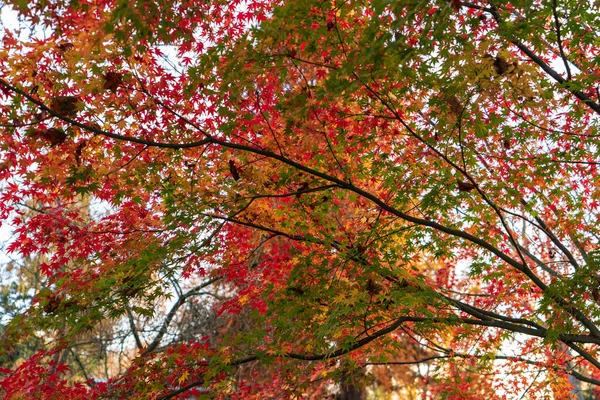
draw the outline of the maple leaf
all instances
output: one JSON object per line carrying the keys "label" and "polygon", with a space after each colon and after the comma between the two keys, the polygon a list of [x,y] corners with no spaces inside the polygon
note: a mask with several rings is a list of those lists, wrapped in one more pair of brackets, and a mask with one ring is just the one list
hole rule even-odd
{"label": "maple leaf", "polygon": [[178,383],[181,385],[185,383],[188,379],[189,375],[189,373],[186,369],[185,371],[183,371],[178,379]]}

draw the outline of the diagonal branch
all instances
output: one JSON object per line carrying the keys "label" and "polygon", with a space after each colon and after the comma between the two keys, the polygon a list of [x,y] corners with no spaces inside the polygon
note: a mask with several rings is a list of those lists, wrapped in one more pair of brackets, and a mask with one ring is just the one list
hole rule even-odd
{"label": "diagonal branch", "polygon": [[204,139],[199,141],[184,143],[173,143],[157,142],[134,137],[131,136],[121,135],[79,122],[56,112],[51,109],[42,102],[26,92],[10,84],[0,77],[0,84],[11,91],[24,97],[36,105],[42,110],[55,117],[74,126],[76,126],[90,132],[114,139],[128,142],[141,144],[152,147],[175,149],[182,149],[202,146],[210,143],[210,139]]}
{"label": "diagonal branch", "polygon": [[[596,113],[600,114],[600,105],[594,101],[582,91],[571,88],[567,85],[569,82],[524,44],[524,43],[517,39],[508,40],[515,45],[546,73],[559,84],[563,85],[564,88],[585,104]],[[499,23],[503,21],[495,6],[483,7],[467,2],[462,2],[461,4],[466,7],[485,11],[491,14],[494,19]]]}
{"label": "diagonal branch", "polygon": [[156,349],[160,343],[162,339],[166,333],[170,324],[175,316],[180,307],[185,303],[186,299],[192,296],[200,293],[200,290],[216,282],[223,278],[220,276],[216,276],[186,292],[185,294],[180,295],[175,303],[171,308],[166,317],[158,333],[154,339],[144,350],[141,354],[141,356],[147,355]]}
{"label": "diagonal branch", "polygon": [[143,345],[140,338],[137,327],[136,327],[132,312],[128,304],[126,308],[127,309],[128,323],[129,321],[130,328],[135,340],[136,345],[137,349],[142,349]]}
{"label": "diagonal branch", "polygon": [[562,42],[560,21],[559,21],[557,9],[557,0],[552,0],[552,10],[555,24],[555,28],[557,37],[557,42],[560,54],[567,73],[567,80],[570,81],[572,80],[571,69],[570,71],[569,61],[564,51]]}

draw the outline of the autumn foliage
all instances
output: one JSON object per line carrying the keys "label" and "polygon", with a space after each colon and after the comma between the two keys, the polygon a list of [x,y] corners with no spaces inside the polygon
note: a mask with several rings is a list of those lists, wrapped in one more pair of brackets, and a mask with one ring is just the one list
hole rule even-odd
{"label": "autumn foliage", "polygon": [[0,398],[12,399],[329,398],[485,399],[594,397],[600,388],[600,223],[599,143],[600,81],[597,10],[589,3],[562,1],[465,2],[455,1],[132,0],[9,0],[3,2],[0,56],[0,214],[3,232],[10,232],[0,294]]}

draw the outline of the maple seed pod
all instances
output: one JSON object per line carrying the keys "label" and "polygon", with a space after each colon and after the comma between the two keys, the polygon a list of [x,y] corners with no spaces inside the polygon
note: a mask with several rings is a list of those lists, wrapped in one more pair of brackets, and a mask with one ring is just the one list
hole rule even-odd
{"label": "maple seed pod", "polygon": [[503,58],[499,56],[497,56],[494,61],[494,67],[497,74],[500,75],[504,74],[508,70],[509,66],[508,62]]}
{"label": "maple seed pod", "polygon": [[75,116],[78,110],[79,98],[75,96],[56,96],[51,99],[49,108],[53,111],[63,116],[71,118]]}
{"label": "maple seed pod", "polygon": [[235,181],[238,181],[240,178],[239,172],[236,166],[234,161],[230,159],[229,162],[229,166],[230,172],[232,176]]}
{"label": "maple seed pod", "polygon": [[465,182],[457,179],[457,183],[459,191],[464,192],[468,192],[476,188],[476,185],[473,184],[469,182]]}

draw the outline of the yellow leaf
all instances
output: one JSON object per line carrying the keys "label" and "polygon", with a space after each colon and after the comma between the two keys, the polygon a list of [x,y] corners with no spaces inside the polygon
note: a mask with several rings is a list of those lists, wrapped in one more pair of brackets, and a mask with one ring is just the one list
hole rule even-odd
{"label": "yellow leaf", "polygon": [[179,379],[178,378],[178,383],[181,384],[182,384],[187,381],[187,380],[189,376],[189,372],[187,371],[183,371]]}

